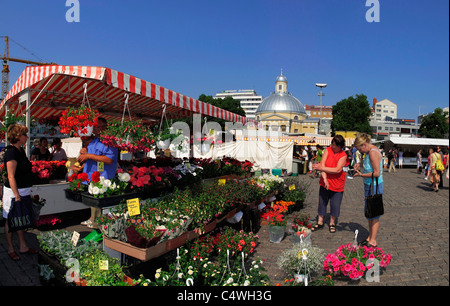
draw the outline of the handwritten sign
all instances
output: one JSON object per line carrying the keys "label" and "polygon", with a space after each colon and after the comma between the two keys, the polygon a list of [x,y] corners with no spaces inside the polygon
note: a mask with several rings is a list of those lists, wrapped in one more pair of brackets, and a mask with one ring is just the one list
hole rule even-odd
{"label": "handwritten sign", "polygon": [[127,206],[128,208],[129,216],[139,215],[140,213],[140,207],[139,198],[135,198],[127,200]]}

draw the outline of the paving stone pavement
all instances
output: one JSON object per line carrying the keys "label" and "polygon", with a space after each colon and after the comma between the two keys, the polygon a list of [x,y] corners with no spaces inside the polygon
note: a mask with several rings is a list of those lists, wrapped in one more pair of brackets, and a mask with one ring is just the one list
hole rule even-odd
{"label": "paving stone pavement", "polygon": [[[391,174],[384,172],[384,194],[385,214],[381,219],[377,243],[386,252],[392,254],[392,263],[381,273],[379,282],[367,282],[364,278],[358,281],[335,280],[335,286],[449,286],[449,181],[444,178],[444,186],[439,193],[432,192],[429,181],[425,181],[422,174],[416,174],[415,169],[405,168]],[[328,253],[333,253],[340,245],[352,242],[354,238],[354,231],[358,228],[360,240],[367,236],[367,221],[363,214],[363,184],[361,178],[347,179],[336,234],[329,233],[328,226],[312,234],[312,245],[322,248]],[[8,256],[4,228],[0,226],[0,286],[40,286],[37,255],[20,255],[21,261],[13,262]],[[282,251],[292,246],[290,238],[286,236],[280,244],[271,243],[268,237],[267,226],[263,225],[259,231],[260,243],[255,255],[265,259],[264,265],[273,284],[282,283],[287,276],[278,268],[277,260]],[[305,175],[300,175],[299,179],[311,182],[310,192],[305,203],[305,208],[300,211],[314,218],[317,214],[317,208],[319,184],[319,178],[313,179]],[[26,232],[26,238],[32,248],[39,249],[35,232]],[[78,226],[66,228],[68,230],[80,230]],[[13,240],[17,244],[17,237]]]}
{"label": "paving stone pavement", "polygon": [[[415,169],[409,168],[403,168],[394,173],[384,173],[384,192],[383,197],[385,208],[385,215],[381,217],[377,241],[377,245],[392,256],[392,261],[384,271],[382,270],[379,282],[367,282],[364,277],[358,281],[335,280],[335,285],[382,286],[449,286],[449,181],[444,178],[444,187],[437,193],[432,191],[429,181],[424,180],[423,174],[417,174]],[[312,244],[323,249],[328,253],[334,253],[339,246],[353,241],[355,229],[359,229],[358,240],[366,239],[368,232],[368,223],[364,216],[363,209],[364,199],[362,178],[346,179],[344,195],[341,207],[341,212],[336,228],[336,233],[332,234],[328,231],[329,214],[325,220],[326,226],[321,230],[312,233]],[[266,260],[265,266],[273,283],[282,283],[287,276],[278,267],[276,262],[282,251],[293,246],[288,236],[279,244],[269,242],[267,226],[263,226],[259,232],[261,246],[257,250],[257,255]],[[302,174],[299,178],[308,182],[312,181],[309,194],[306,200],[305,208],[299,211],[315,218],[317,214],[317,208],[319,189],[319,178],[314,179]]]}

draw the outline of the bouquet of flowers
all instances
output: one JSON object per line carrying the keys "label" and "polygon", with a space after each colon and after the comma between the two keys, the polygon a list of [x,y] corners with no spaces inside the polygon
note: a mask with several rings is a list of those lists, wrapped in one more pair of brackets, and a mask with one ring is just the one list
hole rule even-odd
{"label": "bouquet of flowers", "polygon": [[83,105],[79,107],[69,107],[63,111],[60,120],[59,118],[60,132],[63,134],[68,134],[72,131],[83,134],[87,132],[87,127],[90,126],[96,127],[98,123],[99,112]]}
{"label": "bouquet of flowers", "polygon": [[374,260],[378,261],[380,267],[386,267],[392,259],[391,254],[385,254],[381,248],[375,247],[369,247],[365,246],[361,247],[352,245],[351,243],[345,245],[341,245],[336,251],[335,253],[327,255],[323,265],[324,269],[336,275],[341,275],[348,276],[350,279],[355,280],[359,279],[363,276],[365,271],[370,270],[374,265]]}

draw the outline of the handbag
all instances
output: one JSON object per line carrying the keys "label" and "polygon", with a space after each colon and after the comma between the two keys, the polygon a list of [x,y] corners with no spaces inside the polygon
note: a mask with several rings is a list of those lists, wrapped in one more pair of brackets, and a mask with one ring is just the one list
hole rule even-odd
{"label": "handbag", "polygon": [[21,201],[15,202],[14,198],[10,199],[12,201],[10,210],[8,214],[8,222],[9,232],[14,232],[30,228],[34,228],[32,202],[31,197],[32,196],[29,195],[21,197]]}
{"label": "handbag", "polygon": [[384,208],[382,194],[378,194],[378,178],[376,181],[376,192],[374,195],[374,181],[373,172],[372,174],[372,179],[371,186],[370,186],[372,191],[370,195],[366,197],[366,202],[367,204],[365,210],[365,217],[369,219],[371,219],[380,216],[384,214]]}
{"label": "handbag", "polygon": [[436,170],[441,171],[443,171],[445,168],[440,158],[440,155],[438,159],[437,158],[436,166]]}

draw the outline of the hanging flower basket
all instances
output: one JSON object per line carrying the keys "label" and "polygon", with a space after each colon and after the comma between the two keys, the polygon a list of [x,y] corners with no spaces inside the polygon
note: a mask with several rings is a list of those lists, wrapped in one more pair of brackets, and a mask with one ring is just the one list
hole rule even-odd
{"label": "hanging flower basket", "polygon": [[108,123],[108,127],[101,133],[100,138],[101,142],[107,146],[117,148],[121,151],[127,151],[132,153],[137,152],[148,152],[153,149],[155,142],[153,134],[150,127],[141,121],[136,121],[128,120],[126,121],[114,120],[109,122]]}
{"label": "hanging flower basket", "polygon": [[[68,134],[73,131],[80,135],[87,136],[91,136],[93,128],[97,126],[99,114],[98,111],[83,105],[79,107],[68,107],[62,114],[59,120],[59,124],[61,128],[60,131],[63,134]],[[88,134],[89,130],[91,134]],[[91,126],[91,128],[88,127]]]}

